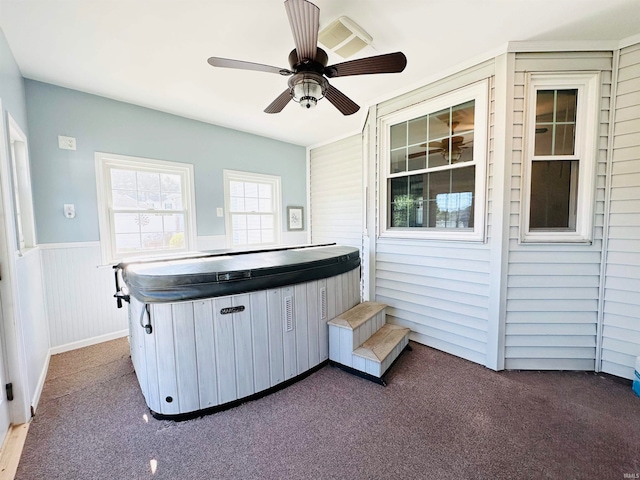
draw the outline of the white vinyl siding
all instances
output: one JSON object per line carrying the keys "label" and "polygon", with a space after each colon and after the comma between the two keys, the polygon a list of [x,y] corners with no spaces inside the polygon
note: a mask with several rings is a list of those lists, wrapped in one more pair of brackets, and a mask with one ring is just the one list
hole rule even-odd
{"label": "white vinyl siding", "polygon": [[376,301],[387,304],[387,322],[410,328],[413,340],[481,364],[485,363],[487,337],[489,280],[489,251],[484,245],[464,244],[453,246],[444,242],[431,242],[427,245],[420,241],[380,239],[377,244],[376,279]]}
{"label": "white vinyl siding", "polygon": [[362,248],[363,205],[363,183],[362,138],[359,134],[327,145],[310,150],[310,176],[311,242],[316,243],[334,243]]}
{"label": "white vinyl siding", "polygon": [[[607,52],[540,53],[517,54],[513,103],[514,111],[511,188],[509,213],[510,219],[506,310],[505,369],[558,369],[595,370],[600,266],[603,234],[607,147],[607,133],[611,101],[612,55]],[[524,141],[524,126],[526,95],[526,72],[565,72],[600,71],[600,88],[599,135],[596,156],[593,229],[592,245],[562,245],[558,244],[536,245],[519,244],[521,219],[522,181]]]}
{"label": "white vinyl siding", "polygon": [[[387,304],[387,322],[411,329],[410,339],[480,364],[486,365],[487,349],[487,336],[489,316],[490,251],[488,243],[478,242],[444,241],[422,239],[378,238],[376,242],[375,283],[375,300]],[[382,104],[378,108],[378,119],[406,107],[432,99],[438,96],[492,77],[494,70],[494,62],[487,62]],[[491,109],[488,131],[492,133],[493,117]],[[486,218],[490,218],[484,204],[481,210]],[[488,108],[493,109],[493,101]],[[377,218],[379,228],[381,218]],[[488,140],[491,146],[491,133]]]}
{"label": "white vinyl siding", "polygon": [[640,355],[640,77],[640,44],[622,50],[620,55],[615,117],[609,212],[609,236],[606,256],[603,315],[602,361],[601,368],[604,372],[631,379],[634,374],[635,357]]}

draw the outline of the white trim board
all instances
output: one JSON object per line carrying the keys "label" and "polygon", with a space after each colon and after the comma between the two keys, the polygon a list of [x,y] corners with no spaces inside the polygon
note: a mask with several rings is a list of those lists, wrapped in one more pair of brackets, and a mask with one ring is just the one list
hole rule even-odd
{"label": "white trim board", "polygon": [[534,53],[557,52],[604,51],[613,51],[619,48],[621,42],[615,41],[514,41],[508,43],[507,49],[505,53],[524,53],[529,52]]}
{"label": "white trim board", "polygon": [[126,329],[102,335],[54,347],[49,350],[49,355],[54,355],[81,348],[105,342],[128,336],[130,330]]}
{"label": "white trim board", "polygon": [[31,406],[34,412],[38,411],[37,410],[38,406],[41,396],[48,372],[51,356],[51,348],[47,353],[46,359],[43,368],[39,377],[33,397],[31,400]]}
{"label": "white trim board", "polygon": [[621,49],[632,46],[633,45],[640,44],[640,33],[633,36],[625,38],[626,39],[621,40],[618,48]]}

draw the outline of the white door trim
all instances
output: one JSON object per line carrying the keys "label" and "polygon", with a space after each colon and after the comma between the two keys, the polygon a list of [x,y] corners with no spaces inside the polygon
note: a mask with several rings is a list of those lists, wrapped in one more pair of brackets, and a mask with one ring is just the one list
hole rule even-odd
{"label": "white door trim", "polygon": [[[13,383],[13,401],[9,402],[9,411],[11,423],[16,424],[26,423],[30,419],[31,413],[30,407],[31,403],[28,392],[28,383],[25,346],[21,325],[21,319],[18,304],[16,277],[16,235],[15,220],[12,207],[11,170],[8,153],[9,132],[7,126],[8,113],[5,113],[0,99],[0,171],[0,218],[4,218],[4,235],[0,235],[0,260],[2,281],[0,281],[0,294],[2,298],[2,312],[4,320],[4,333],[6,350],[5,354],[9,376],[8,382]],[[0,394],[5,396],[4,385],[0,385]]]}

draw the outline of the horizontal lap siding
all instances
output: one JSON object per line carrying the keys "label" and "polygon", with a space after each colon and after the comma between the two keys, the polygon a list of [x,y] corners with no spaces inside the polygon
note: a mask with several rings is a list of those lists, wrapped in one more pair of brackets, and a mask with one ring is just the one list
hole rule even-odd
{"label": "horizontal lap siding", "polygon": [[627,378],[633,378],[635,357],[640,355],[640,44],[623,50],[620,57],[615,116],[609,219],[609,237],[605,275],[605,290],[603,312],[602,371]]}
{"label": "horizontal lap siding", "polygon": [[481,364],[485,364],[487,336],[489,281],[489,251],[484,244],[465,246],[440,242],[391,241],[379,240],[377,247],[376,280],[376,300],[389,305],[387,312],[388,322],[410,328],[412,332],[412,339],[447,352]]}
{"label": "horizontal lap siding", "polygon": [[362,140],[360,135],[356,135],[310,151],[310,174],[311,238],[314,243],[334,243],[362,248],[363,195],[362,154]]}
{"label": "horizontal lap siding", "polygon": [[[612,58],[610,53],[570,52],[549,54],[519,54],[516,59],[514,110],[514,134],[512,150],[512,173],[509,211],[510,219],[505,341],[505,369],[560,369],[595,370],[599,285],[606,176],[607,136],[610,103]],[[590,71],[601,70],[601,110],[596,172],[596,182],[594,220],[594,240],[592,245],[524,245],[519,243],[522,175],[524,169],[526,72],[547,72]]]}

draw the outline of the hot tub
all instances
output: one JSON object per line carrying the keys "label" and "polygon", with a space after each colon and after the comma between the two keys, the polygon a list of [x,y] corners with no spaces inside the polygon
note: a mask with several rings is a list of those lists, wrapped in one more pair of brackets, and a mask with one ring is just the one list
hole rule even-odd
{"label": "hot tub", "polygon": [[129,301],[129,324],[131,357],[141,389],[151,413],[157,418],[184,419],[231,407],[243,401],[261,396],[302,378],[323,366],[328,360],[328,321],[360,302],[359,250],[355,248],[333,245],[325,245],[240,253],[207,254],[157,261],[124,262],[116,266],[117,290],[116,297]]}

